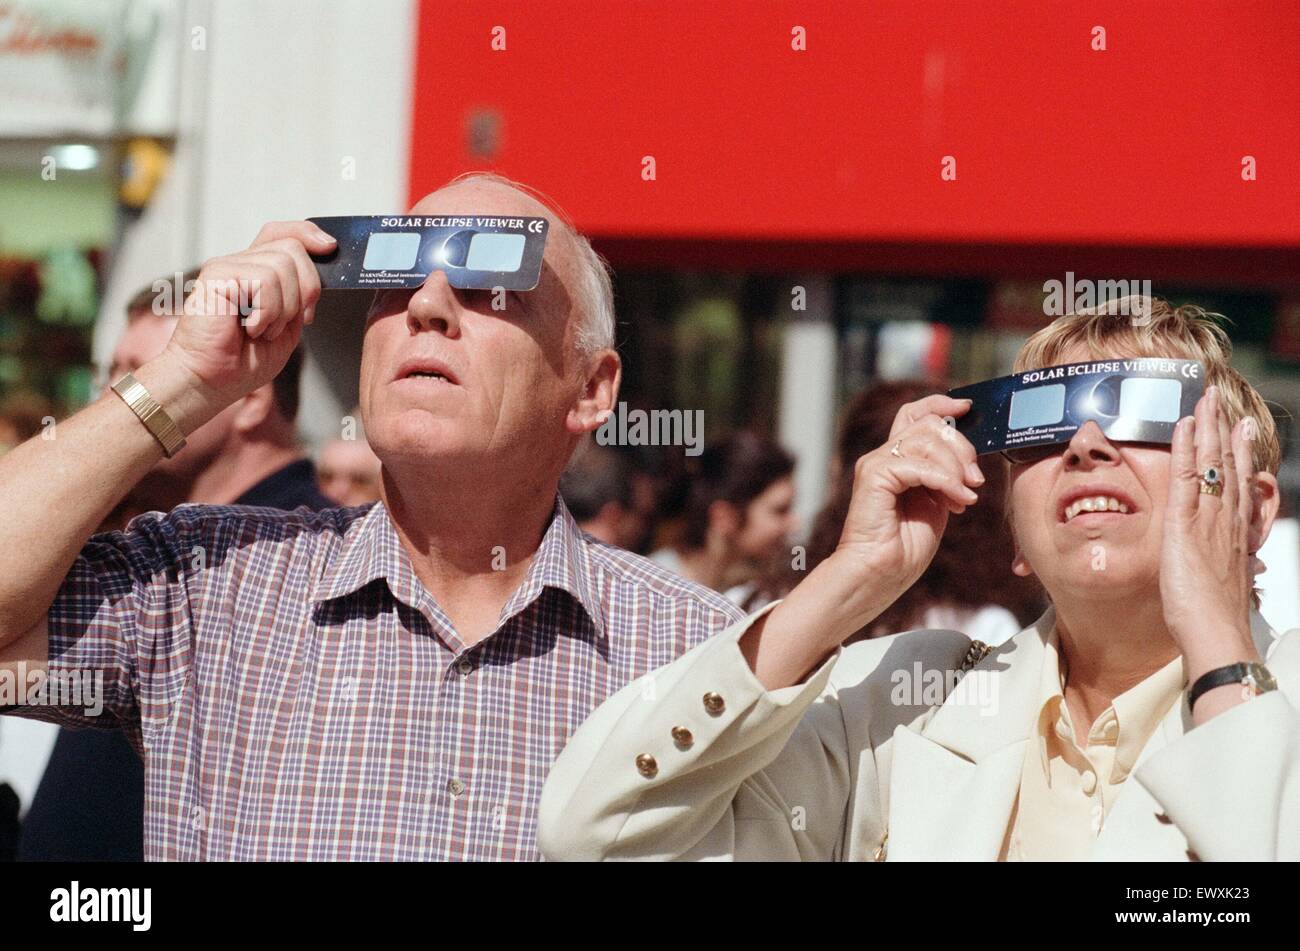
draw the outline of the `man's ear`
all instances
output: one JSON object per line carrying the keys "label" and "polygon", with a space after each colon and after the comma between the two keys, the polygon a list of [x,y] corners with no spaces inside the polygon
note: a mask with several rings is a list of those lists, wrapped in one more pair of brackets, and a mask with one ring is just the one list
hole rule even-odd
{"label": "man's ear", "polygon": [[594,431],[602,425],[613,410],[621,381],[621,359],[615,351],[605,348],[587,358],[583,391],[566,416],[566,425],[569,431],[576,435]]}
{"label": "man's ear", "polygon": [[253,432],[261,426],[275,409],[273,384],[267,383],[245,396],[239,401],[232,424],[234,430],[242,434]]}
{"label": "man's ear", "polygon": [[1257,472],[1254,479],[1251,520],[1248,531],[1248,551],[1253,555],[1258,552],[1268,537],[1280,507],[1280,496],[1278,480],[1274,474],[1267,472]]}

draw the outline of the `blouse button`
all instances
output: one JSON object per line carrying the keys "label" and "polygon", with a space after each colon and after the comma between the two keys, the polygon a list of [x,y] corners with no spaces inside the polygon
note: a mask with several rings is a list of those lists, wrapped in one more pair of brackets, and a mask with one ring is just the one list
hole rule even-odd
{"label": "blouse button", "polygon": [[1081,780],[1082,789],[1085,794],[1091,796],[1095,791],[1097,787],[1097,778],[1095,772],[1089,770],[1082,775]]}

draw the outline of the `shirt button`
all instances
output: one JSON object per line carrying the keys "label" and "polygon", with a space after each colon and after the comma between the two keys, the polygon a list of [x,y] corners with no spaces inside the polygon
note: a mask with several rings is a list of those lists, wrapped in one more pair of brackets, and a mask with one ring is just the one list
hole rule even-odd
{"label": "shirt button", "polygon": [[458,779],[453,778],[447,782],[447,792],[454,798],[461,796],[465,791],[465,784]]}
{"label": "shirt button", "polygon": [[671,729],[671,734],[674,741],[679,748],[684,749],[690,748],[693,744],[693,734],[688,728],[681,726],[676,726]]}
{"label": "shirt button", "polygon": [[657,773],[658,768],[656,758],[649,753],[644,753],[637,756],[635,762],[639,773],[647,778],[653,778]]}
{"label": "shirt button", "polygon": [[1082,775],[1081,780],[1081,786],[1084,793],[1090,796],[1095,792],[1097,785],[1097,779],[1096,775],[1093,771],[1089,770]]}
{"label": "shirt button", "polygon": [[468,657],[463,657],[456,663],[455,668],[458,674],[462,676],[468,676],[474,669],[474,662]]}
{"label": "shirt button", "polygon": [[711,715],[715,716],[719,715],[725,711],[725,701],[720,695],[714,692],[708,692],[703,697],[703,704],[707,712]]}

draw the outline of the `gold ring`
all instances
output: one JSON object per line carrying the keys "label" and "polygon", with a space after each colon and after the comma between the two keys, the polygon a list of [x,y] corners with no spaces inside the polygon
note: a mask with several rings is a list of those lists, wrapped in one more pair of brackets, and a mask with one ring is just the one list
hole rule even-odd
{"label": "gold ring", "polygon": [[1200,493],[1217,497],[1221,495],[1223,490],[1221,469],[1217,466],[1211,464],[1200,474]]}

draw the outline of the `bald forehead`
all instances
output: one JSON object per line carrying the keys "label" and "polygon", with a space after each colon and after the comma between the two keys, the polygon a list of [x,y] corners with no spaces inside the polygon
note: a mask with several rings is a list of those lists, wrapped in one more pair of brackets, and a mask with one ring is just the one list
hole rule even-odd
{"label": "bald forehead", "polygon": [[[568,229],[546,206],[531,196],[503,182],[485,181],[467,181],[452,184],[425,196],[412,206],[409,213],[416,215],[452,215],[483,214],[545,217],[550,223],[550,233],[563,232],[567,235]],[[566,269],[569,263],[568,241],[550,240],[545,250],[544,259],[553,266],[563,258]]]}
{"label": "bald forehead", "polygon": [[547,208],[533,197],[504,183],[471,181],[454,184],[426,195],[409,210],[412,215],[461,215],[479,213],[522,216],[545,217],[551,222],[552,228],[563,226]]}
{"label": "bald forehead", "polygon": [[[553,240],[557,234],[563,234],[566,239],[570,237],[568,226],[554,215],[546,206],[530,195],[503,182],[473,180],[454,183],[425,196],[412,206],[409,213],[413,215],[459,215],[482,214],[487,215],[545,217],[550,223],[550,236],[544,254],[544,261],[554,270],[559,270],[564,276],[564,284],[572,279],[574,259],[571,240]],[[546,283],[545,268],[542,280]]]}

